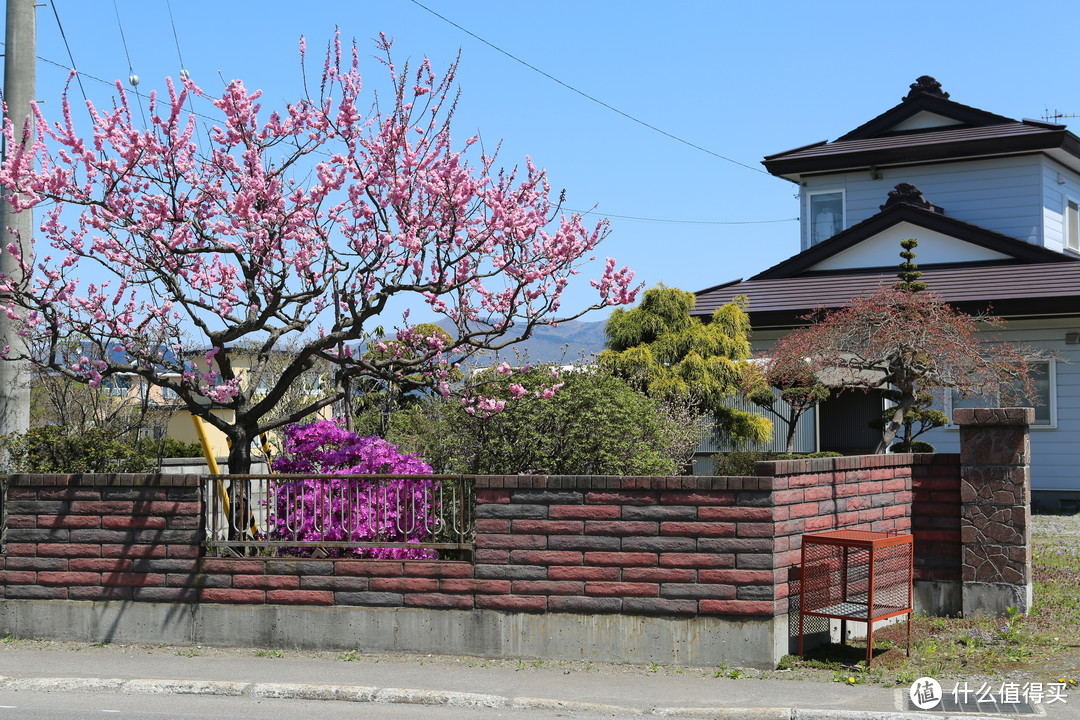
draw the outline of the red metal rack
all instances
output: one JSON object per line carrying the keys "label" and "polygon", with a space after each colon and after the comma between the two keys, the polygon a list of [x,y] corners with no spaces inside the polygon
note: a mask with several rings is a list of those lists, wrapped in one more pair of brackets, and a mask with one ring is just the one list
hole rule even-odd
{"label": "red metal rack", "polygon": [[907,614],[907,652],[910,657],[913,565],[912,535],[852,530],[838,530],[803,536],[798,653],[803,656],[804,617],[809,616],[841,619],[841,638],[846,640],[846,624],[849,619],[867,623],[867,665],[872,660],[874,622]]}

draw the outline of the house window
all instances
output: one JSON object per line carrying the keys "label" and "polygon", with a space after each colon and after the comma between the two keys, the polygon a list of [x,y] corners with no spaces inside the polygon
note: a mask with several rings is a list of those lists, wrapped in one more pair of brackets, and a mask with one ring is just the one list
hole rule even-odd
{"label": "house window", "polygon": [[[1032,401],[1035,412],[1033,427],[1056,427],[1056,367],[1054,359],[1029,362],[1030,373],[1033,383],[1034,397]],[[951,419],[953,410],[959,408],[996,407],[1001,405],[998,395],[994,393],[963,398],[951,392],[947,396],[948,406],[945,410]]]}
{"label": "house window", "polygon": [[1070,198],[1066,200],[1065,215],[1065,247],[1072,250],[1080,251],[1080,203]]}
{"label": "house window", "polygon": [[844,229],[845,199],[843,190],[813,192],[809,194],[809,228],[811,245],[816,244],[829,238]]}
{"label": "house window", "polygon": [[129,392],[132,386],[132,377],[125,375],[111,375],[102,380],[102,386],[110,395],[117,396],[126,396]]}

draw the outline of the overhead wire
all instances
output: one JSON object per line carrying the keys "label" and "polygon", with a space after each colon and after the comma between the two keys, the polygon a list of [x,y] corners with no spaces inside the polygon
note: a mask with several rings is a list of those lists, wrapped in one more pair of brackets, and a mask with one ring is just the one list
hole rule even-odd
{"label": "overhead wire", "polygon": [[[180,75],[183,80],[187,80],[190,76],[183,58],[177,31],[173,14],[171,7],[171,0],[166,0],[166,4],[173,36],[180,65]],[[189,113],[195,115],[192,95],[189,94],[187,100]],[[204,124],[203,128],[207,135],[208,141],[210,137],[210,128]]]}
{"label": "overhead wire", "polygon": [[142,100],[142,95],[135,89],[137,85],[138,79],[133,67],[118,7],[116,0],[112,0],[115,12],[122,43],[129,68],[129,82],[132,86],[137,98],[144,125],[146,125],[147,121],[145,111]]}
{"label": "overhead wire", "polygon": [[739,161],[708,149],[664,130],[605,102],[565,82],[536,66],[531,64],[483,38],[425,5],[417,0],[409,0],[415,5],[518,63],[534,71],[573,92],[629,120],[678,142],[717,158],[755,172],[767,174],[764,170]]}
{"label": "overhead wire", "polygon": [[58,12],[56,0],[49,3],[53,12],[61,37],[66,49],[72,67],[71,69],[75,76],[85,103],[87,100],[87,96],[77,64],[74,59],[73,54]]}
{"label": "overhead wire", "polygon": [[597,215],[602,217],[635,221],[661,223],[707,225],[746,225],[780,223],[798,221],[798,218],[787,218],[768,220],[719,221],[670,219],[622,215],[593,210],[589,211],[577,211],[567,208],[567,211],[583,215]]}
{"label": "overhead wire", "polygon": [[168,11],[171,27],[181,68],[181,74],[183,77],[186,72],[186,66],[183,59],[177,32],[173,14],[171,8],[171,4],[170,0],[166,0],[167,11]]}
{"label": "overhead wire", "polygon": [[[98,83],[113,88],[116,86],[116,81],[109,81],[89,73],[82,71],[78,71],[79,75]],[[73,69],[63,64],[40,55],[36,55],[38,60],[62,69],[69,71]],[[194,110],[190,110],[192,114],[200,118],[213,122],[219,123],[224,122],[223,118],[215,117]],[[130,91],[141,98],[145,97],[149,100],[149,96],[144,94],[136,89]],[[0,47],[6,44],[0,41]]]}
{"label": "overhead wire", "polygon": [[[788,218],[764,220],[693,220],[660,218],[624,215],[592,210],[583,211],[566,208],[567,211],[584,215],[595,215],[608,218],[641,222],[700,225],[743,225],[766,224],[797,221],[799,218]],[[86,72],[75,70],[77,75],[107,86],[115,87],[115,82],[111,82]],[[189,97],[189,111],[192,115],[208,121],[218,123],[223,122],[223,118],[218,118],[196,111],[192,106]],[[36,59],[62,69],[70,71],[74,69],[50,59],[39,55]],[[183,59],[174,24],[173,29],[174,37],[177,47],[178,57],[183,67]],[[131,91],[140,98],[140,108],[143,95],[137,88]],[[0,40],[0,47],[5,44]],[[84,100],[87,95],[83,92]]]}

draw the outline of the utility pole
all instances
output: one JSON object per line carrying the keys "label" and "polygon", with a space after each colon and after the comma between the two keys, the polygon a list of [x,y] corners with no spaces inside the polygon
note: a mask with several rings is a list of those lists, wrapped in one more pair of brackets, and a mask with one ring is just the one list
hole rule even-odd
{"label": "utility pole", "polygon": [[[20,142],[35,93],[36,59],[36,24],[34,0],[7,0],[5,41],[4,98],[7,104],[7,116],[13,124],[15,142]],[[27,359],[0,360],[0,435],[26,431],[29,426],[30,394],[30,367]],[[21,264],[5,249],[11,244],[17,245],[23,258],[31,257],[32,251],[33,217],[31,211],[16,213],[7,201],[0,202],[0,274],[22,284],[25,280]],[[0,311],[0,349],[8,345],[10,357],[25,358],[27,354],[26,342],[18,333],[21,324]],[[12,148],[4,147],[5,156]]]}

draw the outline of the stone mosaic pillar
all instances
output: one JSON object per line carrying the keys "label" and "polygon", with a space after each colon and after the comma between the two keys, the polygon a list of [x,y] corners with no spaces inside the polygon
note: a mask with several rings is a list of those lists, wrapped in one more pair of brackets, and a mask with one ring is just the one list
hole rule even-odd
{"label": "stone mosaic pillar", "polygon": [[1010,606],[1023,614],[1032,606],[1032,558],[1030,516],[1030,456],[1029,427],[1034,419],[1034,410],[1030,408],[970,409],[954,410],[954,422],[960,426],[961,468],[962,605],[965,617],[979,614],[1004,615]]}

